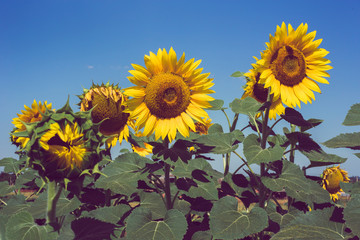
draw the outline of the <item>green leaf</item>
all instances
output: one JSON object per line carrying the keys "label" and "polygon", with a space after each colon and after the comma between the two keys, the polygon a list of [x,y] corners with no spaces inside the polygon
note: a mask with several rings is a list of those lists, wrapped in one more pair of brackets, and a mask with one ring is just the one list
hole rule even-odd
{"label": "green leaf", "polygon": [[195,232],[192,237],[191,240],[212,240],[212,236],[210,232],[211,231],[197,231],[199,232]]}
{"label": "green leaf", "polygon": [[176,163],[175,168],[172,172],[173,175],[179,178],[183,177],[192,178],[192,174],[191,176],[193,170],[198,169],[202,170],[210,174],[213,170],[209,162],[202,158],[195,158],[197,159],[193,159],[186,164],[184,163],[180,165],[181,164],[177,164]]}
{"label": "green leaf", "polygon": [[4,158],[0,160],[0,166],[3,166],[4,168],[4,172],[9,173],[17,173],[19,170],[19,165],[24,162],[15,159],[13,158]]}
{"label": "green leaf", "polygon": [[288,161],[283,161],[283,165],[282,172],[278,178],[262,177],[262,181],[264,185],[268,188],[273,191],[282,191],[284,188],[287,194],[287,195],[297,200],[305,202],[311,204],[312,202],[321,203],[329,202],[330,198],[328,192],[322,188],[319,184],[305,177],[301,169],[296,165]]}
{"label": "green leaf", "polygon": [[131,213],[127,220],[127,238],[130,240],[139,240],[137,239],[146,240],[182,240],[187,228],[187,223],[185,218],[182,213],[175,209],[167,211],[165,217],[163,221],[154,221],[150,210],[142,207],[138,207]]}
{"label": "green leaf", "polygon": [[232,75],[231,73],[231,77],[243,77],[244,75],[244,73],[239,71],[234,72]]}
{"label": "green leaf", "polygon": [[298,215],[297,218],[283,228],[276,234],[271,238],[276,240],[293,239],[306,239],[310,240],[315,239],[345,239],[344,234],[344,224],[336,222],[329,221],[332,215],[333,208],[326,208],[323,210],[317,210],[309,212],[305,214]]}
{"label": "green leaf", "polygon": [[322,166],[326,166],[328,165],[344,163],[347,159],[333,154],[327,154],[326,152],[322,151],[313,151],[315,150],[307,152],[305,151],[301,151],[310,161],[311,163],[307,168]]}
{"label": "green leaf", "polygon": [[282,215],[277,211],[277,207],[274,202],[270,201],[267,207],[266,206],[266,210],[270,219],[275,222],[279,224],[281,228],[282,228],[288,224],[296,218],[297,216],[296,212],[287,212],[287,213]]}
{"label": "green leaf", "polygon": [[360,194],[360,183],[359,181],[357,182],[352,182],[354,183],[349,182],[351,183],[340,182],[340,186],[343,191],[347,193],[356,194]]}
{"label": "green leaf", "polygon": [[223,129],[221,125],[216,123],[211,126],[210,127],[208,130],[208,134],[219,133],[223,133]]}
{"label": "green leaf", "polygon": [[220,99],[216,99],[210,102],[208,103],[210,103],[212,107],[205,109],[208,110],[221,110],[223,108],[224,102],[224,101]]}
{"label": "green leaf", "polygon": [[224,154],[229,153],[237,149],[239,145],[235,143],[243,141],[244,137],[243,133],[239,130],[235,130],[235,131],[228,133],[213,133],[215,134],[202,135],[195,140],[196,144],[197,143],[203,144],[210,147],[211,148],[210,152],[217,154]]}
{"label": "green leaf", "polygon": [[15,190],[15,187],[12,185],[8,185],[10,184],[6,181],[2,181],[4,182],[0,182],[0,196],[4,196],[8,194],[9,193],[10,193]]}
{"label": "green leaf", "polygon": [[104,167],[103,173],[108,177],[101,176],[96,183],[97,188],[109,189],[116,193],[124,194],[130,196],[132,193],[137,191],[137,186],[138,180],[146,178],[146,174],[142,175],[139,170],[145,167],[145,163],[154,163],[146,158],[142,157],[135,153],[126,153],[118,157],[105,168]]}
{"label": "green leaf", "polygon": [[54,232],[51,232],[51,227],[45,226],[40,226],[35,223],[33,218],[30,213],[26,211],[22,211],[11,216],[8,221],[6,225],[6,236],[8,240],[41,240],[56,239],[58,235]]}
{"label": "green leaf", "polygon": [[210,213],[210,230],[213,235],[214,239],[238,239],[243,238],[252,234],[260,232],[268,226],[268,217],[266,212],[264,209],[257,207],[252,208],[250,212],[238,212],[238,203],[237,199],[229,196],[227,196],[222,198],[218,201],[214,203],[213,207]]}
{"label": "green leaf", "polygon": [[194,198],[201,196],[202,197],[205,199],[210,200],[217,200],[218,198],[218,192],[217,187],[218,183],[213,179],[211,179],[210,182],[203,182],[195,180],[194,180],[197,185],[197,187],[191,187],[187,195]]}
{"label": "green leaf", "polygon": [[352,105],[345,118],[344,122],[342,124],[346,126],[351,126],[360,125],[360,103],[358,103],[353,105]]}
{"label": "green leaf", "polygon": [[344,237],[333,230],[317,226],[313,226],[300,224],[298,225],[294,225],[290,227],[288,227],[282,230],[276,234],[270,239],[275,240],[291,240],[295,239],[300,240],[312,240],[317,239],[336,240],[345,239]]}
{"label": "green leaf", "polygon": [[259,144],[258,140],[258,136],[254,134],[249,134],[245,139],[243,145],[243,151],[249,165],[251,164],[255,164],[266,163],[278,160],[281,160],[282,156],[285,150],[278,145],[273,146],[275,147],[270,147],[266,149],[262,149]]}
{"label": "green leaf", "polygon": [[130,210],[130,206],[123,204],[118,204],[120,205],[99,208],[92,211],[83,213],[82,216],[85,217],[91,217],[96,218],[105,222],[108,222],[113,224],[117,224],[120,219],[122,218],[124,214]]}
{"label": "green leaf", "polygon": [[5,238],[6,236],[6,227],[5,227],[7,222],[9,218],[10,217],[0,214],[0,239],[7,239]]}
{"label": "green leaf", "polygon": [[260,103],[256,100],[250,97],[246,97],[245,99],[236,99],[231,102],[230,105],[229,105],[233,112],[236,113],[248,115],[251,114],[251,115],[255,115],[256,111],[257,113],[260,107],[261,107],[261,103]]}
{"label": "green leaf", "polygon": [[6,202],[8,204],[2,208],[4,209],[1,209],[1,213],[5,215],[9,215],[10,216],[16,213],[18,213],[28,209],[31,206],[25,202],[25,196],[21,194],[22,195],[15,195],[11,197],[11,199]]}
{"label": "green leaf", "polygon": [[346,204],[346,207],[343,212],[345,221],[346,221],[346,225],[351,229],[354,234],[360,236],[360,194],[352,194],[350,201]]}
{"label": "green leaf", "polygon": [[357,133],[351,133],[341,134],[323,143],[326,147],[333,148],[343,148],[360,149],[360,132],[355,132]]}
{"label": "green leaf", "polygon": [[166,208],[163,201],[159,195],[160,194],[158,194],[154,192],[140,192],[139,197],[140,195],[140,205],[141,207],[149,209],[151,212],[153,219],[160,219],[164,217],[166,213]]}

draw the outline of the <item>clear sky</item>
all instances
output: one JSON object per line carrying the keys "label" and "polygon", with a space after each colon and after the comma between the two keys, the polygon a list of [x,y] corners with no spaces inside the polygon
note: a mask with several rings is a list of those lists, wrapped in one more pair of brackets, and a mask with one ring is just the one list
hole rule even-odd
{"label": "clear sky", "polygon": [[[341,125],[351,105],[360,102],[359,60],[360,52],[360,1],[194,1],[119,1],[71,0],[35,1],[3,0],[0,3],[0,76],[1,82],[0,95],[2,114],[0,120],[0,157],[15,157],[15,147],[10,144],[9,133],[13,127],[11,121],[26,105],[30,106],[34,99],[53,103],[53,107],[57,109],[63,106],[70,95],[70,105],[77,111],[78,95],[82,93],[82,87],[89,88],[92,82],[97,83],[110,81],[124,88],[132,86],[126,77],[130,75],[131,63],[144,65],[144,55],[162,48],[168,49],[172,46],[179,56],[185,51],[186,59],[202,59],[200,66],[214,78],[216,92],[213,97],[224,100],[226,107],[235,98],[240,98],[243,92],[244,79],[229,77],[234,71],[246,72],[254,61],[253,56],[260,57],[260,51],[264,50],[270,34],[274,35],[277,25],[290,22],[295,29],[301,23],[308,23],[310,31],[317,31],[316,39],[323,38],[321,46],[331,53],[327,56],[334,68],[330,72],[329,85],[319,84],[323,94],[315,93],[316,99],[313,104],[303,105],[300,111],[305,119],[316,118],[326,120],[322,124],[309,132],[316,141],[323,142],[341,133],[359,131],[359,127],[346,127]],[[336,150],[323,148],[328,152],[349,158],[343,166],[351,175],[360,175],[360,160],[353,155],[351,150]],[[227,129],[225,118],[220,112],[209,112],[211,119],[220,123]],[[248,122],[244,115],[239,122],[240,129]],[[222,161],[218,159],[213,164],[215,168],[221,169]],[[238,159],[234,158],[232,168],[238,166]],[[317,174],[321,172],[324,168],[319,168],[312,171]],[[307,164],[308,160],[302,159],[299,164]],[[229,109],[228,114],[233,116]]]}

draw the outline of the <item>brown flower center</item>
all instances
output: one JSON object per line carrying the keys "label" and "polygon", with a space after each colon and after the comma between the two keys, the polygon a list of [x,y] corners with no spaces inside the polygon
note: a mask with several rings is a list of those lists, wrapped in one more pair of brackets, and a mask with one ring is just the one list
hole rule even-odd
{"label": "brown flower center", "polygon": [[276,79],[280,81],[283,84],[287,86],[293,86],[298,84],[305,78],[306,74],[306,65],[305,58],[302,52],[295,48],[291,46],[283,46],[275,52],[275,53],[272,57],[270,67]]}
{"label": "brown flower center", "polygon": [[340,187],[340,181],[341,183],[344,179],[344,178],[340,170],[336,169],[327,176],[326,175],[327,184],[326,189],[327,189],[329,193],[333,194],[339,192],[341,188]]}
{"label": "brown flower center", "polygon": [[145,92],[145,103],[149,109],[152,114],[159,118],[172,118],[178,116],[187,109],[190,102],[190,89],[184,81],[182,77],[171,73],[161,73],[154,76],[151,81],[147,86]]}

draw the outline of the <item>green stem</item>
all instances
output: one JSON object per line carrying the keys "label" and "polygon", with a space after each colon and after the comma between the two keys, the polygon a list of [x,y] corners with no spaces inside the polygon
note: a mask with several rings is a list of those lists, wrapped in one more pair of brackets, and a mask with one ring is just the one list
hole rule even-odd
{"label": "green stem", "polygon": [[[295,156],[296,144],[291,143],[290,154],[290,162],[294,163]],[[296,128],[296,126],[292,124],[291,127],[291,132],[295,132]]]}
{"label": "green stem", "polygon": [[165,176],[165,194],[166,206],[167,210],[170,210],[172,207],[171,191],[170,188],[170,168],[171,168],[169,164],[165,163],[165,170],[164,168]]}
{"label": "green stem", "polygon": [[224,114],[227,120],[229,128],[230,131],[231,128],[231,124],[229,118],[224,109],[221,109],[221,110]]}
{"label": "green stem", "polygon": [[59,186],[58,190],[57,187],[57,182],[55,181],[50,181],[49,183],[48,181],[48,186],[47,193],[48,191],[47,208],[47,224],[51,225],[56,231],[58,228],[58,224],[56,218],[56,205],[58,201],[63,188],[62,186]]}

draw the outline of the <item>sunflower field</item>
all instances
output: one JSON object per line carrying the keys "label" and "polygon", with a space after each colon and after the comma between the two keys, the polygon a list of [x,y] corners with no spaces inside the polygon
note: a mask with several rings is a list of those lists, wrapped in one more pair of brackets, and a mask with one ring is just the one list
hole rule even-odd
{"label": "sunflower field", "polygon": [[[246,79],[242,97],[236,98],[226,107],[223,100],[211,97],[216,80],[200,68],[201,60],[185,60],[185,54],[177,55],[174,49],[161,49],[144,57],[144,64],[132,64],[128,79],[134,86],[123,89],[116,83],[94,83],[79,93],[77,110],[70,107],[69,100],[61,109],[53,109],[51,102],[35,100],[13,119],[14,128],[10,135],[11,142],[17,146],[18,159],[4,158],[0,160],[1,173],[0,190],[0,239],[15,240],[40,240],[55,239],[98,240],[107,239],[152,240],[271,239],[275,240],[296,239],[360,239],[360,182],[350,182],[347,171],[339,167],[347,159],[327,152],[311,138],[311,130],[324,121],[316,118],[305,119],[296,107],[315,101],[315,93],[321,93],[320,84],[328,84],[330,61],[325,58],[329,52],[320,47],[322,39],[315,40],[316,31],[308,32],[308,24],[301,24],[295,29],[289,24],[282,23],[270,37],[264,49],[246,73],[236,72],[230,76]],[[360,149],[360,131],[336,136],[321,144],[329,148]],[[360,103],[355,103],[344,117],[343,126],[360,126]],[[226,127],[213,122],[206,111],[216,111],[227,118]],[[122,148],[119,156],[112,156],[110,149],[127,141],[132,148]],[[213,169],[211,163],[217,155],[223,162],[223,172]],[[324,169],[321,176],[308,175],[307,170],[318,166]],[[301,168],[296,162],[301,153],[308,159],[308,165]],[[239,117],[248,119],[246,126],[238,126]],[[237,164],[237,170],[230,172],[230,162]],[[281,124],[283,132],[275,132],[275,127]],[[252,133],[244,135],[245,128]],[[360,158],[360,153],[353,153]]]}

